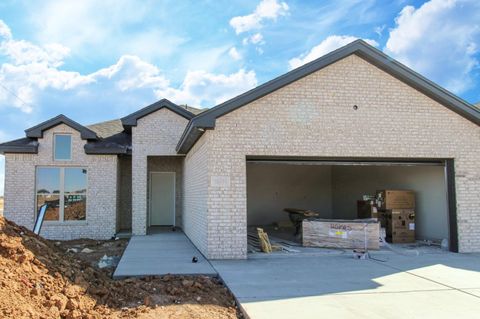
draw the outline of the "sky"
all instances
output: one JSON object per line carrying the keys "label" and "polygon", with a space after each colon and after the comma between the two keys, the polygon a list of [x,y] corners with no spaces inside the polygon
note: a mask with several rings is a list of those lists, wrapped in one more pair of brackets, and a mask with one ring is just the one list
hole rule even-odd
{"label": "sky", "polygon": [[[342,1],[258,0],[201,1],[71,0],[53,1],[1,0],[0,5],[0,142],[24,137],[24,130],[59,114],[64,114],[85,125],[121,117],[165,97],[176,103],[205,108],[211,107],[319,57],[358,38],[362,39],[471,103],[480,102],[480,0],[387,1],[361,0]],[[0,197],[3,193],[4,177],[4,157],[0,155]]]}

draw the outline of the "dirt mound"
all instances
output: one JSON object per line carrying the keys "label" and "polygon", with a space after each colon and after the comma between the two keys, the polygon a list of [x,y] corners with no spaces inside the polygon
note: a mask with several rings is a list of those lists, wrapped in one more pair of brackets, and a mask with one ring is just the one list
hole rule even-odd
{"label": "dirt mound", "polygon": [[203,276],[190,277],[172,276],[114,281],[104,272],[93,268],[88,264],[65,253],[53,243],[34,234],[28,230],[0,217],[0,318],[7,318],[169,318],[237,318],[238,313],[231,295],[228,291],[217,279]]}

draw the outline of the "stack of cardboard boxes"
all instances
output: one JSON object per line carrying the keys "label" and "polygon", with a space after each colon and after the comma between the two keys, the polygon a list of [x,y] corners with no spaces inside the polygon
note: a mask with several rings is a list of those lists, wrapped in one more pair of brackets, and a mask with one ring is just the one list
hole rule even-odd
{"label": "stack of cardboard boxes", "polygon": [[415,242],[415,195],[414,191],[408,190],[382,190],[377,192],[374,200],[361,201],[357,201],[358,218],[378,218],[382,227],[386,227],[386,241],[393,243],[410,243]]}

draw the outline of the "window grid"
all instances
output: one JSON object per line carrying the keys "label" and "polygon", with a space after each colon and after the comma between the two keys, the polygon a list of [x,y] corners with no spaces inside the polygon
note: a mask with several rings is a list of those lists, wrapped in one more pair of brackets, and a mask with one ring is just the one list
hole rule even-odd
{"label": "window grid", "polygon": [[[88,185],[88,170],[83,167],[66,167],[44,166],[39,166],[36,170],[36,176],[38,176],[38,170],[44,168],[59,169],[59,194],[58,192],[59,200],[59,220],[44,220],[45,223],[53,223],[51,224],[60,223],[79,223],[86,222],[86,215],[84,220],[64,220],[65,210],[65,195],[74,194],[71,192],[65,192],[65,169],[81,169],[86,171],[87,178],[86,182],[85,189],[87,189]],[[39,185],[35,184],[35,217],[38,212],[38,195],[45,195],[38,192],[38,186]],[[78,195],[83,196],[87,199],[87,191],[83,194]]]}

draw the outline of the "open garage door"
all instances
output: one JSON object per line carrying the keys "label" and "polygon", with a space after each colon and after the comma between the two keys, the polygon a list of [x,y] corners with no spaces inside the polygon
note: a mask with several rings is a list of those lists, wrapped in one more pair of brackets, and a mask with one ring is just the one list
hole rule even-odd
{"label": "open garage door", "polygon": [[450,160],[438,159],[427,160],[379,159],[369,159],[293,158],[247,157],[247,222],[250,229],[259,226],[270,229],[289,223],[289,215],[283,210],[288,207],[315,211],[319,213],[319,218],[332,219],[358,219],[357,201],[362,200],[365,195],[375,195],[377,190],[388,189],[413,190],[415,194],[415,236],[417,240],[439,243],[443,240],[448,240],[450,251],[458,251],[454,187],[453,182],[453,164]]}

